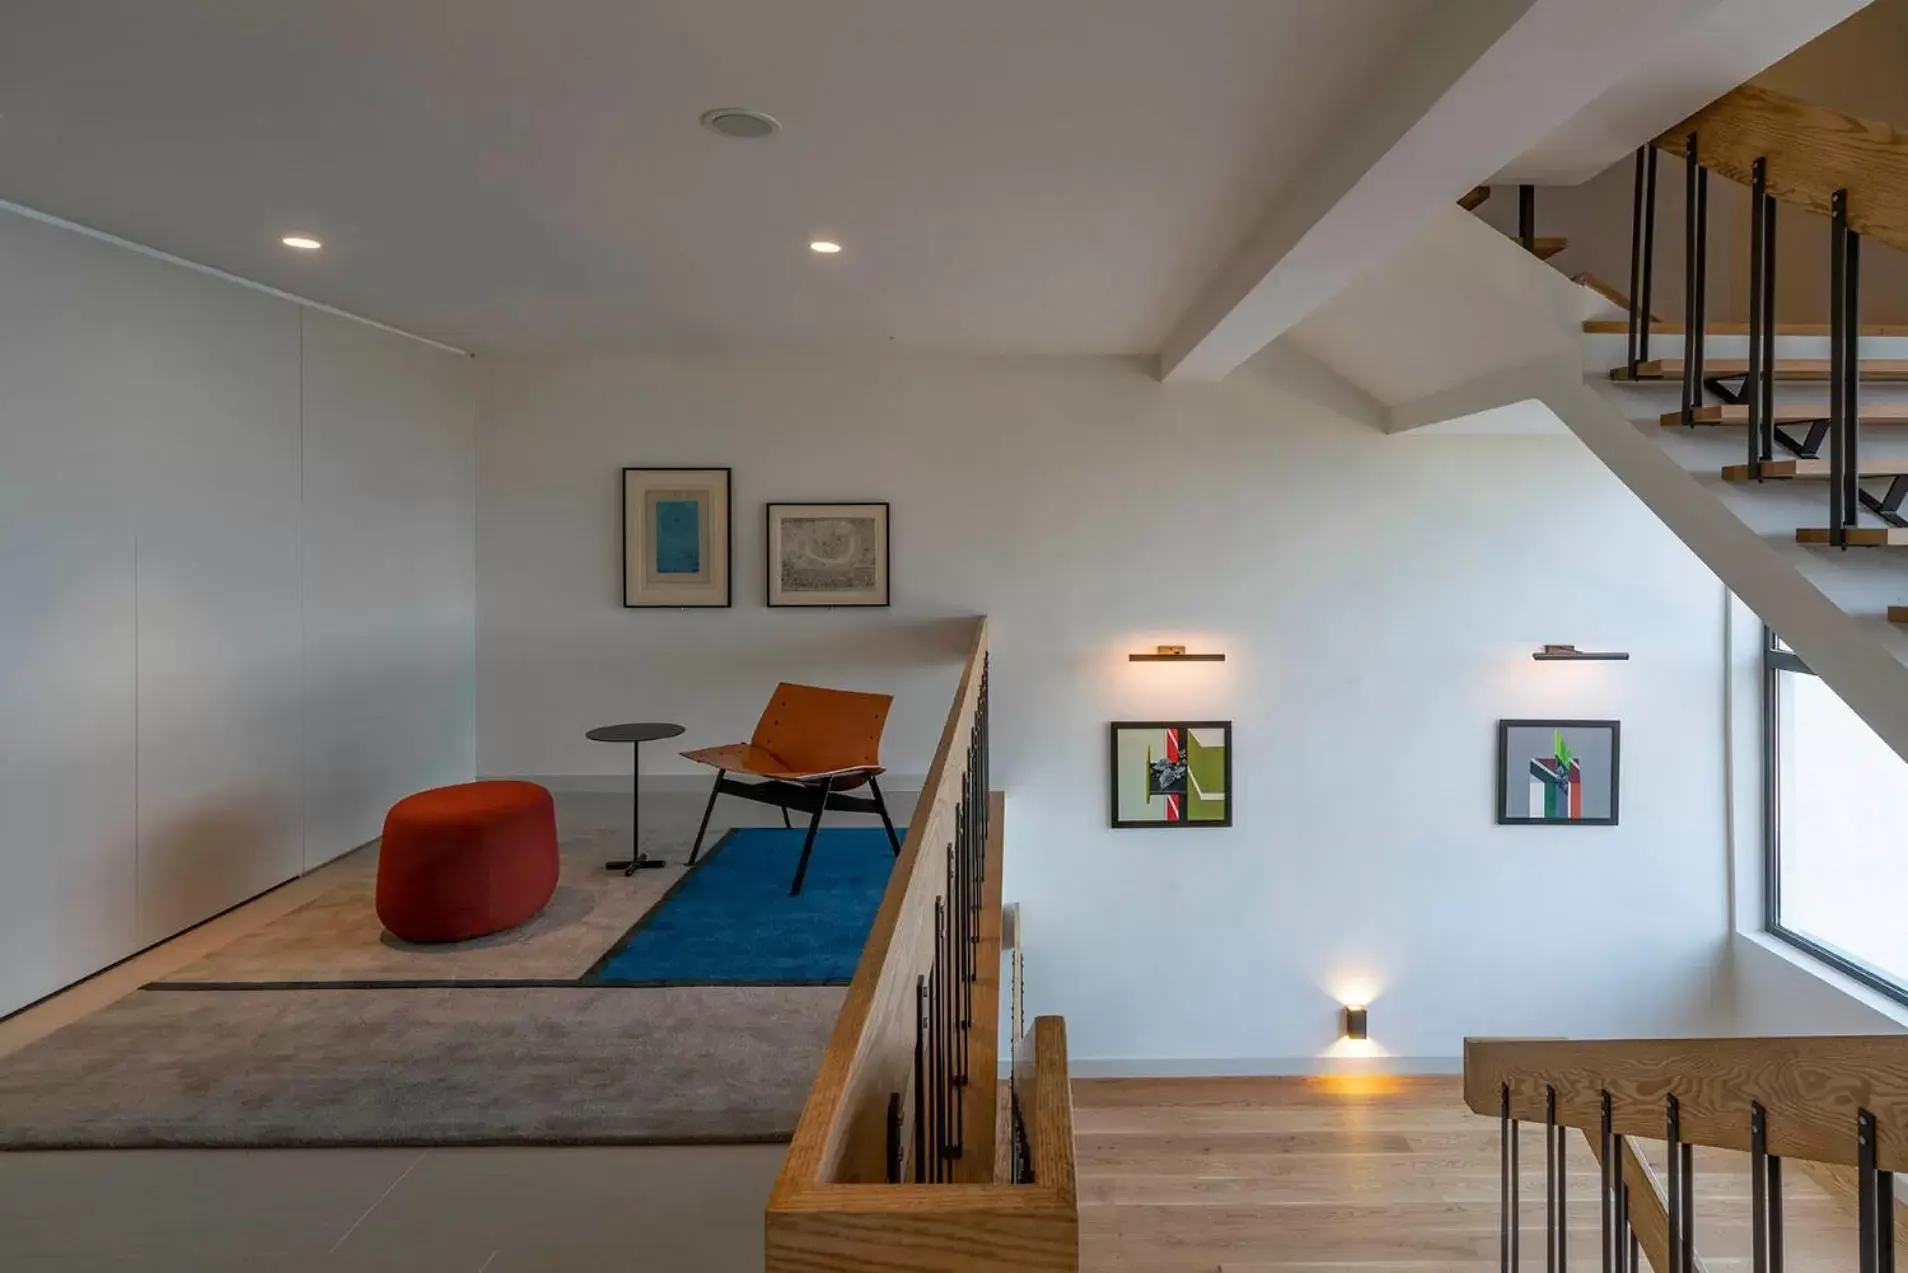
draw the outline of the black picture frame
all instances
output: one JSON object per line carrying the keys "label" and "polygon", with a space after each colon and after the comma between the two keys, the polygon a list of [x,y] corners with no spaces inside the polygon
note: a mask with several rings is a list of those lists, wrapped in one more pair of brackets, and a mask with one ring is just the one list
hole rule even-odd
{"label": "black picture frame", "polygon": [[[1136,721],[1110,721],[1108,737],[1108,759],[1109,822],[1112,829],[1146,829],[1161,830],[1230,828],[1233,824],[1236,802],[1233,755],[1233,723],[1228,720],[1170,720]],[[1218,730],[1224,733],[1224,764],[1225,816],[1223,820],[1182,820],[1177,822],[1127,819],[1121,818],[1119,779],[1119,748],[1121,731],[1135,729]]]}
{"label": "black picture frame", "polygon": [[[1496,758],[1495,811],[1497,824],[1511,826],[1582,827],[1619,825],[1621,782],[1621,724],[1619,720],[1538,718],[1534,719],[1505,719],[1498,722]],[[1508,811],[1509,794],[1510,738],[1512,730],[1520,728],[1549,730],[1566,729],[1600,729],[1608,731],[1610,738],[1610,795],[1608,816],[1595,818],[1538,818],[1512,816]]]}
{"label": "black picture frame", "polygon": [[[623,609],[631,610],[732,608],[734,595],[734,513],[733,472],[730,467],[715,465],[631,465],[622,467],[619,476],[620,525],[622,538],[619,552],[620,572],[619,590]],[[631,602],[629,588],[629,475],[633,473],[669,473],[673,472],[722,473],[725,515],[727,519],[724,537],[724,581],[723,600],[670,603]]]}
{"label": "black picture frame", "polygon": [[[841,500],[769,500],[764,507],[763,543],[764,547],[764,605],[772,609],[882,609],[892,607],[892,517],[890,501],[845,499]],[[775,599],[775,578],[778,567],[774,552],[776,510],[800,508],[852,508],[881,510],[883,591],[880,601],[841,600],[827,601],[792,601]]]}

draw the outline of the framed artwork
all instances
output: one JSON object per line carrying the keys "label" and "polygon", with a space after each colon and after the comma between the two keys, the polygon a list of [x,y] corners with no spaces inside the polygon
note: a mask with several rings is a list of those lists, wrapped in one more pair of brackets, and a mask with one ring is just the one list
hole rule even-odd
{"label": "framed artwork", "polygon": [[623,472],[624,608],[684,608],[731,606],[731,470],[727,468],[624,468]]}
{"label": "framed artwork", "polygon": [[1111,823],[1114,828],[1186,828],[1231,826],[1232,763],[1231,721],[1191,721],[1187,722],[1112,722],[1110,756],[1112,805]]}
{"label": "framed artwork", "polygon": [[1620,773],[1620,723],[1612,720],[1501,720],[1498,732],[1497,823],[1511,825],[1560,825],[1613,826],[1618,824]]}
{"label": "framed artwork", "polygon": [[839,503],[770,503],[767,508],[767,604],[772,607],[889,606],[890,505],[885,502]]}

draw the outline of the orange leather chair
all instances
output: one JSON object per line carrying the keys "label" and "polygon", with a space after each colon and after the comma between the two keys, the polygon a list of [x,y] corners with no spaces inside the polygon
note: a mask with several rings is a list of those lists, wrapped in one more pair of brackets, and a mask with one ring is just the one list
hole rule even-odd
{"label": "orange leather chair", "polygon": [[[893,696],[781,683],[760,718],[750,741],[682,752],[686,758],[716,768],[717,774],[688,863],[695,865],[717,797],[724,793],[779,807],[788,826],[790,808],[811,814],[810,822],[790,894],[800,894],[822,815],[828,809],[879,814],[897,856],[901,844],[878,787],[880,741]],[[866,784],[869,797],[843,794]],[[756,781],[742,782],[728,775],[744,774]]]}

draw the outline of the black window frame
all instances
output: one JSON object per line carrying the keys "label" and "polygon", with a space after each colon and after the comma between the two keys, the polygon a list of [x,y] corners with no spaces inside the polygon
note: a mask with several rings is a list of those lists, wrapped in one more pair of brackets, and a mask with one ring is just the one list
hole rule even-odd
{"label": "black window frame", "polygon": [[1775,630],[1765,624],[1762,679],[1763,713],[1763,868],[1764,872],[1763,917],[1765,931],[1834,970],[1904,1006],[1908,1006],[1908,985],[1820,940],[1785,926],[1781,920],[1782,770],[1780,677],[1783,673],[1818,676],[1798,654],[1782,648]]}

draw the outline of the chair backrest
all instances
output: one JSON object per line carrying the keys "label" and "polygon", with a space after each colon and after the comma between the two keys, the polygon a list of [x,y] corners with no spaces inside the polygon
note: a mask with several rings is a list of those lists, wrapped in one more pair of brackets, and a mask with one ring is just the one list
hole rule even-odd
{"label": "chair backrest", "polygon": [[816,773],[865,766],[878,768],[880,742],[893,696],[781,683],[759,721],[751,741],[782,759],[793,770]]}

